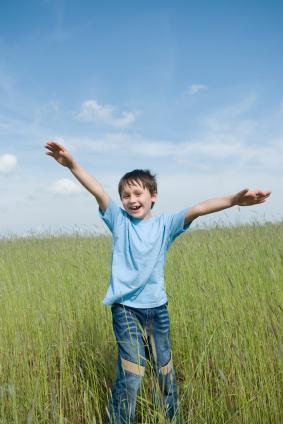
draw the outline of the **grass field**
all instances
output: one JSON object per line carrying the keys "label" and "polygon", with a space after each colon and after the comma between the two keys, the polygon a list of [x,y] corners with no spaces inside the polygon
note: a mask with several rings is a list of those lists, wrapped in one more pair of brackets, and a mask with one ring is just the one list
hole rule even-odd
{"label": "grass field", "polygon": [[[283,223],[190,231],[176,240],[168,255],[166,277],[170,316],[173,357],[178,379],[182,412],[185,423],[232,423],[257,424],[264,423],[279,424],[283,422],[282,379],[283,342],[282,335],[283,287]],[[110,309],[102,304],[109,277],[109,266],[111,255],[111,237],[84,237],[74,236],[0,240],[0,423],[107,423],[105,411],[116,364],[116,347],[111,325]],[[138,401],[138,423],[163,423],[162,414],[151,407],[151,371],[149,365]]]}

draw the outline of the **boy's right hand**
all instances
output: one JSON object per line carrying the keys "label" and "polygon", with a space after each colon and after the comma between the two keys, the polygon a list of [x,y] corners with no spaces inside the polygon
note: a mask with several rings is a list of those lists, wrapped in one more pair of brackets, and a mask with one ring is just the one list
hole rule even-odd
{"label": "boy's right hand", "polygon": [[48,151],[47,150],[46,154],[53,157],[56,161],[62,165],[71,169],[72,168],[74,164],[74,160],[71,155],[66,148],[59,144],[53,141],[48,141],[45,146],[45,147]]}
{"label": "boy's right hand", "polygon": [[49,141],[45,146],[47,150],[46,154],[53,157],[57,162],[66,167],[68,167],[73,174],[77,179],[90,193],[94,195],[100,207],[104,212],[107,208],[110,199],[108,194],[104,190],[101,184],[73,159],[71,155],[65,147],[53,141]]}

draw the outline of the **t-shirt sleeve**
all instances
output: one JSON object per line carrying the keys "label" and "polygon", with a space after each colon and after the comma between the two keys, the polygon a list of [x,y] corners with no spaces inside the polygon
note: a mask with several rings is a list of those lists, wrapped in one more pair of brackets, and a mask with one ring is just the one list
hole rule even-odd
{"label": "t-shirt sleeve", "polygon": [[104,212],[100,207],[99,210],[99,214],[102,219],[105,223],[111,232],[113,232],[114,226],[117,219],[120,213],[120,209],[112,199],[110,198],[108,206],[106,210]]}
{"label": "t-shirt sleeve", "polygon": [[168,214],[167,217],[166,222],[168,227],[167,231],[168,237],[168,249],[170,246],[178,236],[186,231],[190,226],[192,222],[189,223],[185,225],[184,220],[185,222],[185,217],[188,210],[188,208],[185,208],[176,213],[172,214]]}

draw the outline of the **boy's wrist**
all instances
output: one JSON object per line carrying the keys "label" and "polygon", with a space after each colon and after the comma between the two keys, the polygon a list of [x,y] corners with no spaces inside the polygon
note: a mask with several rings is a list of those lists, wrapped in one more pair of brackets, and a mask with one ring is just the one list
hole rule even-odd
{"label": "boy's wrist", "polygon": [[234,195],[233,194],[230,198],[231,206],[232,207],[237,205],[238,204],[237,201],[237,197]]}
{"label": "boy's wrist", "polygon": [[69,168],[71,172],[75,172],[76,168],[78,168],[78,163],[74,160],[72,160],[68,166],[68,168]]}

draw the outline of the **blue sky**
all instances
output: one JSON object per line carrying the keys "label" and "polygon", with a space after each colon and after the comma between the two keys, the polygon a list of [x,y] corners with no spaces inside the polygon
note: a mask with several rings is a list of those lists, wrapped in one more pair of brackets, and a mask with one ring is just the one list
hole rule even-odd
{"label": "blue sky", "polygon": [[159,183],[159,197],[155,210],[156,214],[189,206],[210,197],[226,195],[246,187],[270,189],[274,192],[268,203],[254,208],[237,208],[200,219],[200,225],[219,220],[233,223],[265,218],[269,220],[282,219],[283,151],[283,3],[279,1],[228,2],[224,1],[157,1],[153,2],[107,1],[103,2],[36,0],[27,2],[15,1],[1,5],[0,19],[0,235],[80,229],[90,231],[102,228],[94,199],[77,185],[71,174],[44,154],[43,146],[47,140],[54,139],[69,147],[74,157],[103,183],[112,197],[118,201],[117,186],[120,177],[126,172],[135,168],[149,168],[157,174]]}

